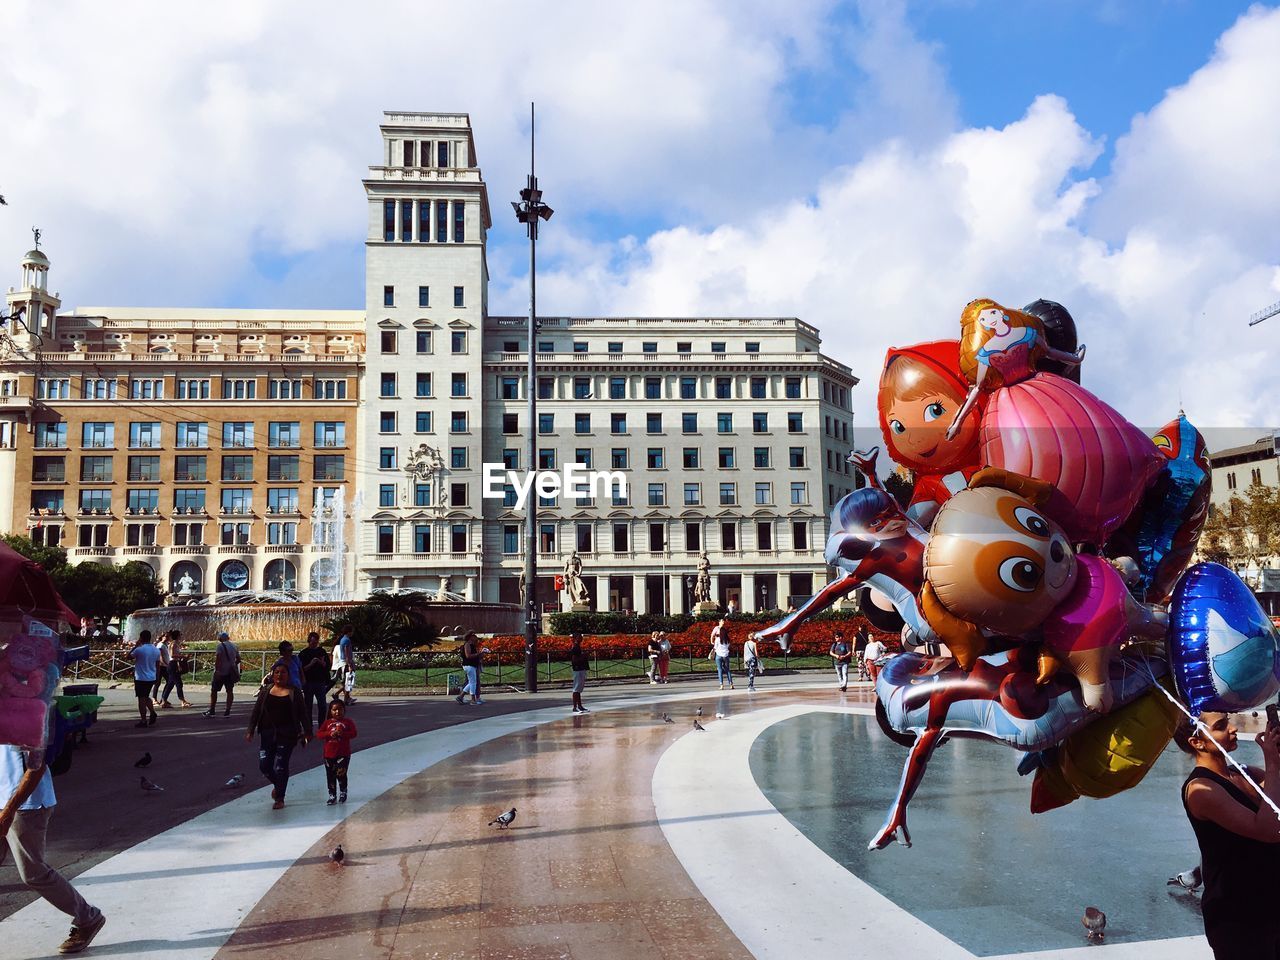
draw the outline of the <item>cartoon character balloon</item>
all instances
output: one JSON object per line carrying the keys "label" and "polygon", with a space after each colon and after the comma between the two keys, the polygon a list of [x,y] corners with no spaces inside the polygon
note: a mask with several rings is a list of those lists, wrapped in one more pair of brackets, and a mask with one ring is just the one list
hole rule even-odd
{"label": "cartoon character balloon", "polygon": [[960,342],[948,339],[888,350],[882,372],[877,400],[880,426],[890,458],[914,472],[915,484],[907,512],[926,529],[939,506],[964,486],[979,464],[979,426],[976,419],[949,438],[945,430],[964,401],[969,386],[959,371]]}
{"label": "cartoon character balloon", "polygon": [[981,415],[981,463],[1047,482],[1055,492],[1044,508],[1063,528],[1072,541],[1101,545],[1128,517],[1164,462],[1151,440],[1103,401],[1066,378],[1037,369],[1043,358],[1075,365],[1085,356],[1083,346],[1073,355],[1050,349],[1040,320],[986,298],[968,303],[962,314],[961,369],[973,386],[947,433],[959,438],[983,394],[991,395]]}
{"label": "cartoon character balloon", "polygon": [[1195,716],[1204,711],[1235,712],[1250,709],[1274,698],[1280,689],[1280,633],[1262,609],[1253,593],[1234,572],[1216,563],[1199,563],[1190,568],[1176,586],[1171,598],[1168,646],[1172,670],[1179,693]]}

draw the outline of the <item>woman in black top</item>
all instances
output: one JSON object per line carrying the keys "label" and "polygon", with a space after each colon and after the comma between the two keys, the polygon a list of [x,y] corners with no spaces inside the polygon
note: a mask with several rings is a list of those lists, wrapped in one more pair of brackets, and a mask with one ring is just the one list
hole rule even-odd
{"label": "woman in black top", "polygon": [[[1280,913],[1275,909],[1280,888],[1280,818],[1243,776],[1228,764],[1221,750],[1234,751],[1238,735],[1227,714],[1205,712],[1200,719],[1207,732],[1187,722],[1177,731],[1178,746],[1195,757],[1197,764],[1182,787],[1183,804],[1200,847],[1204,891],[1201,902],[1207,938],[1217,960],[1280,960]],[[1249,775],[1261,784],[1266,796],[1280,804],[1280,726],[1270,725],[1256,740],[1262,749],[1266,769],[1249,768]]]}
{"label": "woman in black top", "polygon": [[288,666],[284,664],[277,664],[272,671],[270,684],[263,685],[258,694],[245,737],[246,741],[251,741],[255,731],[260,737],[259,767],[264,776],[273,783],[273,809],[283,809],[289,774],[289,761],[295,746],[300,742],[305,747],[312,734],[310,715],[300,690],[293,686]]}

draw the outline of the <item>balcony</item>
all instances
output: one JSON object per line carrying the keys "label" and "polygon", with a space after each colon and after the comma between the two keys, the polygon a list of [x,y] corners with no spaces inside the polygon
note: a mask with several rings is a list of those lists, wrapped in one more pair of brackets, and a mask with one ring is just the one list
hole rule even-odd
{"label": "balcony", "polygon": [[179,556],[186,556],[207,555],[209,549],[208,545],[198,544],[192,544],[190,545],[177,545],[170,548],[170,552],[174,555]]}
{"label": "balcony", "polygon": [[206,473],[175,473],[174,480],[175,483],[204,483],[208,482]]}
{"label": "balcony", "polygon": [[72,550],[73,556],[110,556],[112,552],[112,548],[103,546],[105,547],[77,547]]}
{"label": "balcony", "polygon": [[157,545],[145,545],[143,546],[128,546],[122,549],[125,555],[146,556],[158,556],[161,552],[161,548]]}
{"label": "balcony", "polygon": [[302,545],[296,544],[273,544],[267,545],[264,549],[265,553],[270,554],[302,554]]}
{"label": "balcony", "polygon": [[34,473],[32,479],[32,483],[66,483],[65,471],[49,471],[42,473]]}
{"label": "balcony", "polygon": [[245,555],[257,553],[258,549],[254,544],[247,544],[229,545],[219,545],[217,548],[217,553],[222,554],[238,554]]}

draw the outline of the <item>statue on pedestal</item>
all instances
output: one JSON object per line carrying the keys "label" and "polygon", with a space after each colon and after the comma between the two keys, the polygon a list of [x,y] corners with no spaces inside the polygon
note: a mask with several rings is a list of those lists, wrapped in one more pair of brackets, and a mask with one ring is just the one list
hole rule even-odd
{"label": "statue on pedestal", "polygon": [[190,574],[188,572],[178,579],[178,596],[191,596],[195,594],[195,586],[196,582]]}
{"label": "statue on pedestal", "polygon": [[590,598],[584,582],[581,576],[582,564],[575,549],[565,564],[563,575],[563,588],[569,599],[573,612],[579,612],[590,610]]}
{"label": "statue on pedestal", "polygon": [[447,602],[449,598],[448,595],[450,591],[451,584],[451,580],[449,576],[445,576],[441,578],[438,590],[434,599],[438,602]]}
{"label": "statue on pedestal", "polygon": [[714,612],[718,608],[712,599],[712,591],[710,570],[711,566],[705,549],[701,554],[697,563],[697,578],[693,590],[693,600],[696,613]]}

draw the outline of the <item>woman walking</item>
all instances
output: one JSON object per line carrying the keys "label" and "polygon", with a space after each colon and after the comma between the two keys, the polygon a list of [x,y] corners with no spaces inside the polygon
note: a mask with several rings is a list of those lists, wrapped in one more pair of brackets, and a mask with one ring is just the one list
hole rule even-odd
{"label": "woman walking", "polygon": [[481,652],[477,640],[477,635],[473,632],[469,632],[465,635],[461,655],[461,661],[466,679],[466,683],[462,691],[456,699],[458,703],[463,703],[468,692],[471,696],[471,705],[483,704],[480,694],[480,684]]}
{"label": "woman walking", "polygon": [[171,630],[168,636],[168,650],[167,681],[160,699],[162,708],[171,708],[169,698],[172,691],[176,688],[181,707],[192,707],[191,703],[185,699],[182,677],[183,662],[181,634],[179,630]]}
{"label": "woman walking", "polygon": [[571,634],[570,664],[573,675],[572,696],[572,713],[577,714],[591,712],[583,705],[582,696],[589,667],[589,659],[582,647],[582,636],[577,633]]}
{"label": "woman walking", "polygon": [[153,709],[163,707],[160,697],[162,686],[168,676],[168,669],[171,658],[169,650],[169,639],[167,634],[162,636],[156,647],[158,654],[153,687],[151,691],[151,702]]}
{"label": "woman walking", "polygon": [[748,679],[748,692],[755,692],[755,677],[759,670],[757,643],[754,634],[748,634],[743,647],[743,660]]}
{"label": "woman walking", "polygon": [[293,685],[287,664],[277,664],[272,671],[271,682],[260,689],[250,719],[245,739],[250,742],[256,732],[260,738],[259,767],[265,778],[272,782],[273,809],[283,809],[288,782],[290,756],[299,742],[305,747],[312,734],[310,713],[306,708],[301,691]]}
{"label": "woman walking", "polygon": [[734,689],[730,663],[731,650],[729,632],[726,619],[722,618],[711,633],[712,648],[708,656],[715,660],[720,689],[723,690],[727,680],[730,689]]}

